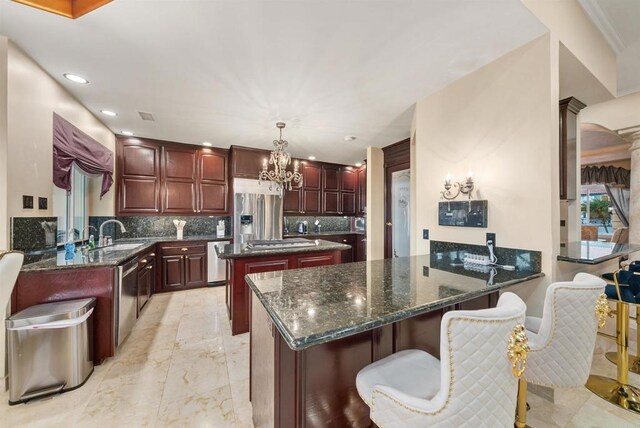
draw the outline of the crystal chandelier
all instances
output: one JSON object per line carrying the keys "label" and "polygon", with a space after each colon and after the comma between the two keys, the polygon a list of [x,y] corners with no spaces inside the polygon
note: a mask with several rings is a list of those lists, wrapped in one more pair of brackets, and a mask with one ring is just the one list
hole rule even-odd
{"label": "crystal chandelier", "polygon": [[[301,173],[299,173],[299,162],[295,160],[293,172],[287,171],[287,167],[291,164],[291,155],[285,150],[289,143],[282,139],[282,131],[286,125],[282,121],[275,124],[280,131],[280,138],[273,141],[274,148],[270,155],[269,159],[264,159],[262,171],[259,174],[259,181],[261,185],[263,181],[269,181],[269,189],[273,191],[273,186],[282,194],[287,190],[293,190],[292,183],[296,183],[298,188],[302,185],[303,178]],[[273,169],[268,171],[268,165],[273,165]]]}

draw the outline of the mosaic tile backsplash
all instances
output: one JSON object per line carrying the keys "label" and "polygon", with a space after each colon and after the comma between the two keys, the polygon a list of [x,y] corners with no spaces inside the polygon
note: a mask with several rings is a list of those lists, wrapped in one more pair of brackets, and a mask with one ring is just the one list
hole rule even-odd
{"label": "mosaic tile backsplash", "polygon": [[110,236],[115,240],[120,239],[171,236],[176,235],[176,228],[173,223],[173,219],[183,220],[187,222],[184,228],[184,236],[205,235],[216,235],[216,227],[219,220],[225,220],[225,233],[227,236],[231,234],[231,217],[227,216],[133,216],[129,217],[89,217],[89,224],[96,229],[91,229],[91,233],[98,237],[99,226],[106,220],[111,219],[116,219],[122,222],[125,226],[127,232],[122,234],[119,226],[113,223],[105,225],[104,230],[104,234]]}
{"label": "mosaic tile backsplash", "polygon": [[56,247],[57,217],[11,217],[11,249],[27,252],[44,250]]}
{"label": "mosaic tile backsplash", "polygon": [[[510,265],[514,266],[519,270],[528,270],[536,272],[541,272],[541,252],[538,251],[497,247],[494,252],[500,265]],[[470,244],[439,241],[432,240],[430,243],[430,253],[433,258],[439,254],[448,257],[452,257],[456,259],[452,262],[461,262],[464,258],[465,253],[470,253],[480,255],[490,255],[486,246]]]}
{"label": "mosaic tile backsplash", "polygon": [[316,220],[319,220],[322,232],[347,232],[351,230],[352,217],[337,216],[329,217],[324,216],[320,217],[310,216],[285,216],[284,219],[283,226],[285,230],[285,235],[287,232],[287,228],[290,233],[296,232],[298,222],[307,221],[310,233],[314,231],[314,224]]}

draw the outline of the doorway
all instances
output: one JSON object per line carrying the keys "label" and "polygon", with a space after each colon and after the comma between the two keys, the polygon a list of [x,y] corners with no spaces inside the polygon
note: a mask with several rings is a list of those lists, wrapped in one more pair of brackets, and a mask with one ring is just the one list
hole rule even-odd
{"label": "doorway", "polygon": [[385,258],[400,257],[407,257],[410,253],[410,179],[411,175],[410,164],[410,141],[407,139],[383,148],[384,156],[385,180]]}

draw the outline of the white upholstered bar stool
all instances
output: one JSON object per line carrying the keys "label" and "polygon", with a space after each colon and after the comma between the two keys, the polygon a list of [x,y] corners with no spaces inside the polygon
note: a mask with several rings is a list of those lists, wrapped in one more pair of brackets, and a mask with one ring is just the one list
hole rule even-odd
{"label": "white upholstered bar stool", "polygon": [[421,350],[407,350],[396,353],[369,365],[359,372],[356,379],[357,390],[360,396],[370,408],[370,418],[380,427],[417,427],[430,426],[453,427],[512,427],[516,403],[518,376],[522,373],[526,360],[526,338],[523,325],[526,309],[524,302],[513,293],[503,293],[495,308],[471,311],[450,311],[444,315],[441,324],[440,360]]}
{"label": "white upholstered bar stool", "polygon": [[[11,295],[24,260],[24,253],[16,251],[0,251],[0,315],[2,315],[2,324],[0,327],[0,379],[4,379],[6,372],[6,331],[4,321],[9,314],[9,304]],[[4,390],[4,385],[0,385],[0,390]]]}
{"label": "white upholstered bar stool", "polygon": [[528,316],[525,324],[530,348],[526,368],[519,385],[516,427],[526,427],[526,401],[527,383],[554,388],[577,388],[585,385],[590,372],[598,326],[603,326],[610,309],[603,291],[606,284],[601,278],[585,273],[578,273],[571,282],[560,282],[550,285],[546,291],[542,318]]}

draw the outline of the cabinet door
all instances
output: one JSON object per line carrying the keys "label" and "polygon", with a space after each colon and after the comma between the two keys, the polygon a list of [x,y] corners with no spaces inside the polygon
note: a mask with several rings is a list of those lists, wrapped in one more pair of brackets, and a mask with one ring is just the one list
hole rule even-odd
{"label": "cabinet door", "polygon": [[302,202],[303,206],[302,209],[303,213],[308,214],[319,214],[322,212],[321,205],[321,190],[304,189]]}
{"label": "cabinet door", "polygon": [[196,193],[197,161],[196,151],[192,149],[171,148],[163,147],[162,177],[164,181],[163,192],[163,213],[193,214],[197,212],[196,199]]}
{"label": "cabinet door", "polygon": [[356,248],[355,257],[356,261],[366,261],[366,237],[361,236],[357,236]]}
{"label": "cabinet door", "polygon": [[303,183],[304,189],[309,189],[320,190],[321,188],[322,166],[306,161],[304,161],[302,165]]}
{"label": "cabinet door", "polygon": [[301,200],[302,189],[295,189],[295,187],[292,191],[286,190],[284,194],[283,209],[284,213],[289,214],[298,214],[303,212]]}
{"label": "cabinet door", "polygon": [[236,147],[232,147],[230,152],[231,162],[231,175],[234,177],[254,179],[258,179],[258,175],[262,168],[264,159],[268,159],[271,151],[258,149],[241,147]]}
{"label": "cabinet door", "polygon": [[323,214],[339,214],[340,192],[336,191],[323,191]]}
{"label": "cabinet door", "polygon": [[366,199],[367,179],[366,166],[362,166],[358,171],[358,178],[357,201],[357,215],[366,215]]}
{"label": "cabinet door", "polygon": [[185,287],[192,287],[207,285],[207,266],[206,253],[201,253],[199,254],[189,254],[185,256]]}
{"label": "cabinet door", "polygon": [[182,287],[184,283],[184,263],[183,256],[162,256],[162,286],[163,292]]}
{"label": "cabinet door", "polygon": [[225,152],[219,152],[212,149],[201,149],[199,152],[199,176],[202,181],[209,181],[226,182],[227,178],[227,156]]}
{"label": "cabinet door", "polygon": [[138,140],[118,140],[116,177],[117,199],[117,214],[157,214],[160,210],[160,146],[150,143],[144,143]]}
{"label": "cabinet door", "polygon": [[340,214],[347,215],[355,215],[356,211],[356,206],[355,208],[356,202],[355,193],[347,193],[341,192],[341,207]]}
{"label": "cabinet door", "polygon": [[322,172],[323,174],[323,191],[340,191],[340,168],[336,166],[325,165]]}
{"label": "cabinet door", "polygon": [[142,310],[145,304],[147,303],[149,295],[149,289],[151,273],[149,269],[145,266],[139,270],[138,275],[138,284],[137,307],[137,317],[139,317]]}
{"label": "cabinet door", "polygon": [[353,168],[349,167],[342,167],[341,170],[341,181],[340,190],[344,192],[355,192],[356,190],[357,177],[356,172]]}
{"label": "cabinet door", "polygon": [[199,185],[199,212],[209,214],[223,214],[228,213],[227,196],[228,198],[228,187],[226,183],[215,183],[201,182]]}
{"label": "cabinet door", "polygon": [[333,259],[333,254],[323,254],[325,255],[303,256],[299,256],[297,259],[297,268],[302,268],[331,265],[334,264]]}

